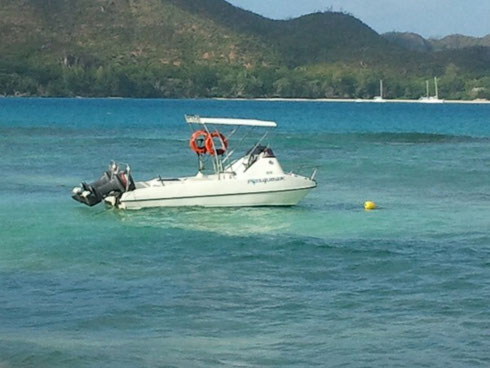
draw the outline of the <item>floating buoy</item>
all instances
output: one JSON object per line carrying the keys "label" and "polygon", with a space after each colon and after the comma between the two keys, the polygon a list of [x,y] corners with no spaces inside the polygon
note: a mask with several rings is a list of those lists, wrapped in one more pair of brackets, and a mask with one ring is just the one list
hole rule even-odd
{"label": "floating buoy", "polygon": [[364,204],[364,209],[367,210],[373,210],[377,208],[377,207],[375,203],[371,201],[366,201]]}

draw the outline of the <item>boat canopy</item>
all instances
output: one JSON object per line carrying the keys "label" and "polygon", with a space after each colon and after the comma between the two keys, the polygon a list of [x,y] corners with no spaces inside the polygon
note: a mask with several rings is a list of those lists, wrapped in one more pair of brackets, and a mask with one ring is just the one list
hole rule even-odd
{"label": "boat canopy", "polygon": [[269,127],[273,128],[278,126],[274,121],[266,121],[251,119],[244,119],[224,118],[220,118],[202,117],[193,115],[193,116],[186,115],[185,117],[188,124],[206,124],[227,125],[240,126],[263,127]]}

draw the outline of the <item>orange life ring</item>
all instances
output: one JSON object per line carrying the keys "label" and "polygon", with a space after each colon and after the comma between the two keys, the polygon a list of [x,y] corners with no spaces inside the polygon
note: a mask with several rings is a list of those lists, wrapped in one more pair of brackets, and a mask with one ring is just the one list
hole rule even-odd
{"label": "orange life ring", "polygon": [[226,152],[228,145],[228,141],[226,137],[222,134],[217,131],[215,131],[207,136],[205,144],[207,152],[211,155],[214,155],[215,153],[213,141],[213,138],[219,138],[219,140],[221,144],[221,148],[217,148],[216,150],[216,154],[218,155],[222,155]]}
{"label": "orange life ring", "polygon": [[208,136],[209,136],[207,132],[203,130],[198,130],[193,133],[190,139],[189,144],[190,147],[192,151],[193,151],[197,154],[204,154],[207,152],[206,143],[204,146],[200,146],[197,141],[206,142],[207,142]]}

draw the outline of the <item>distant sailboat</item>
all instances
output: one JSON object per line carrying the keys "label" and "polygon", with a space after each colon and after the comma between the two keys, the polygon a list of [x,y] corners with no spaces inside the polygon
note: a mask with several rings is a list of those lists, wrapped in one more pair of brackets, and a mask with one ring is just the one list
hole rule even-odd
{"label": "distant sailboat", "polygon": [[374,97],[374,101],[379,102],[385,102],[385,99],[383,97],[383,80],[380,80],[380,95]]}
{"label": "distant sailboat", "polygon": [[429,82],[427,79],[426,84],[426,96],[421,97],[418,102],[427,103],[444,103],[444,100],[440,99],[439,100],[437,77],[434,77],[435,92],[435,96],[430,96],[429,86]]}

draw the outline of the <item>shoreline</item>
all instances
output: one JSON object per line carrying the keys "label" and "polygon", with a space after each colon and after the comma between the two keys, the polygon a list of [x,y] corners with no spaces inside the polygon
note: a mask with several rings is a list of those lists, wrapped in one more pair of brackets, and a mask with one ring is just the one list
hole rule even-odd
{"label": "shoreline", "polygon": [[0,100],[5,99],[90,99],[131,99],[154,100],[206,100],[229,101],[253,101],[276,102],[307,102],[346,103],[375,103],[379,104],[392,103],[398,103],[421,104],[427,105],[456,104],[490,104],[490,100],[483,99],[465,100],[442,100],[438,102],[426,102],[418,100],[402,99],[391,99],[377,100],[373,99],[327,98],[320,98],[316,99],[312,98],[282,98],[278,97],[268,98],[264,98],[260,97],[256,98],[244,98],[212,97],[182,98],[145,98],[129,97],[107,96],[102,97],[66,96],[59,96],[55,97],[49,96],[8,96],[0,95]]}
{"label": "shoreline", "polygon": [[234,101],[255,101],[278,102],[331,102],[354,103],[375,103],[379,104],[390,103],[404,103],[417,104],[430,105],[453,104],[490,104],[490,100],[479,99],[473,100],[442,100],[442,102],[425,102],[417,100],[401,99],[387,99],[383,100],[365,99],[339,99],[323,98],[319,99],[297,98],[211,98],[215,100]]}

